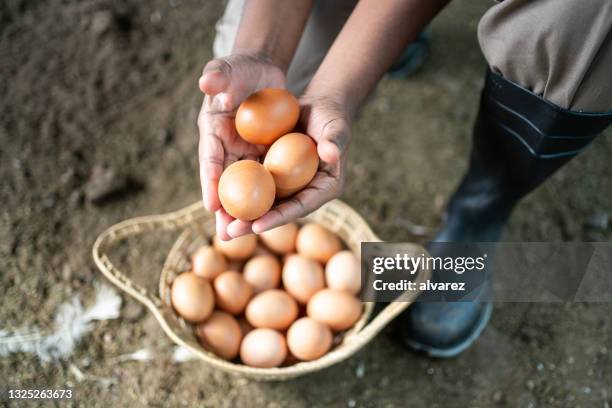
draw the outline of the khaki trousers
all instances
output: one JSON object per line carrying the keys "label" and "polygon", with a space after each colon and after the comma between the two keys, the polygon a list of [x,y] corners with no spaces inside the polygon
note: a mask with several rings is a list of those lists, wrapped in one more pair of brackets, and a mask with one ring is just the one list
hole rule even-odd
{"label": "khaki trousers", "polygon": [[[481,19],[478,28],[478,37],[481,48],[491,69],[511,81],[533,92],[560,107],[576,111],[593,112],[612,112],[612,0],[506,0],[490,7]],[[301,40],[287,75],[289,89],[298,94],[304,90],[354,7],[356,0],[316,0]],[[238,28],[244,0],[230,0],[223,16],[216,25],[217,34],[214,44],[215,58],[230,54]]]}

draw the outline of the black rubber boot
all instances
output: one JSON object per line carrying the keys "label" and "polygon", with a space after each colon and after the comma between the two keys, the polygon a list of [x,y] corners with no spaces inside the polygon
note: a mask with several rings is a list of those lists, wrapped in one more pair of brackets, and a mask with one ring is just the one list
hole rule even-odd
{"label": "black rubber boot", "polygon": [[[442,256],[443,246],[434,242],[498,242],[513,209],[520,199],[537,187],[558,169],[583,149],[612,122],[612,113],[584,113],[565,110],[488,70],[482,94],[479,113],[474,127],[472,152],[468,171],[448,205],[444,224],[430,246],[433,256]],[[487,284],[480,293],[472,293],[469,301],[423,301],[415,303],[398,319],[403,339],[411,348],[425,352],[434,357],[451,357],[463,351],[475,341],[486,326],[492,310],[492,304],[478,299],[486,299]],[[449,276],[434,270],[434,279],[443,282],[462,278],[451,272]]]}

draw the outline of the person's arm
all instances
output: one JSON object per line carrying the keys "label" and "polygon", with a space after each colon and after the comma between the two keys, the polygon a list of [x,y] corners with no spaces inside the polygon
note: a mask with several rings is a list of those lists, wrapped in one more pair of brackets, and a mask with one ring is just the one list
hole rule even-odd
{"label": "person's arm", "polygon": [[336,98],[354,114],[383,75],[397,60],[405,48],[450,0],[443,0],[362,0],[358,4],[325,58],[306,91],[306,94],[320,95],[330,95]]}
{"label": "person's arm", "polygon": [[286,1],[270,0],[246,0],[241,21],[232,53],[252,52],[265,55],[276,65],[286,72],[289,66],[301,37],[312,7],[313,0]]}
{"label": "person's arm", "polygon": [[357,110],[384,74],[395,62],[403,50],[446,4],[449,0],[360,0],[313,78],[301,100],[303,107],[302,121],[307,133],[317,141],[317,149],[323,165],[309,186],[297,194],[290,200],[275,207],[252,225],[252,230],[258,233],[301,217],[341,194],[343,182],[343,173],[350,136],[350,127]]}
{"label": "person's arm", "polygon": [[[302,34],[311,9],[313,0],[294,1],[259,0],[245,1],[239,27],[233,47],[231,55],[244,55],[268,63],[286,73]],[[222,57],[211,61],[206,65],[199,81],[200,90],[207,95],[212,96],[226,89],[231,79],[229,75],[232,61]],[[241,81],[241,77],[235,80]]]}
{"label": "person's arm", "polygon": [[286,84],[285,74],[300,39],[312,5],[312,0],[288,1],[266,0],[246,0],[236,40],[231,55],[209,61],[199,80],[199,88],[205,95],[198,121],[200,136],[199,150],[200,176],[204,205],[208,210],[216,212],[217,232],[221,239],[228,239],[227,226],[235,220],[222,209],[219,201],[217,188],[219,179],[223,169],[233,162],[245,158],[257,158],[263,154],[263,148],[246,142],[237,135],[234,124],[235,111],[242,101],[257,90],[268,87],[284,88]]}

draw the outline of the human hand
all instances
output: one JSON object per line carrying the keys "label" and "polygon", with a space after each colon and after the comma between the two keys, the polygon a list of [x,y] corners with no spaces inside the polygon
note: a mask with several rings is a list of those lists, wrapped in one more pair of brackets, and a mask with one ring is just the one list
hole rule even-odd
{"label": "human hand", "polygon": [[265,153],[265,146],[248,143],[238,135],[235,126],[235,113],[241,102],[251,94],[263,88],[285,88],[285,76],[282,70],[271,62],[263,55],[245,52],[233,54],[227,57],[210,61],[204,69],[199,81],[199,88],[205,95],[201,110],[198,117],[198,126],[200,135],[199,148],[200,177],[204,204],[207,209],[216,213],[217,233],[221,239],[227,240],[231,238],[227,233],[227,226],[234,220],[221,206],[218,195],[218,182],[224,168],[238,160],[245,159],[256,160]]}
{"label": "human hand", "polygon": [[346,161],[346,156],[351,133],[351,116],[345,106],[339,100],[329,96],[305,95],[300,99],[301,113],[298,129],[313,138],[317,144],[317,150],[320,160],[319,168],[312,181],[305,187],[294,195],[275,204],[269,211],[260,218],[253,221],[233,220],[227,226],[227,232],[229,236],[236,237],[253,232],[260,233],[274,227],[288,223],[313,211],[341,194],[343,186],[343,171]]}

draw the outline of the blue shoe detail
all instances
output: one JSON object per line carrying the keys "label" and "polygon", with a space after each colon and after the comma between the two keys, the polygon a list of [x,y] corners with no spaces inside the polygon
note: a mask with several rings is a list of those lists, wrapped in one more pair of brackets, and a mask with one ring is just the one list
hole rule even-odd
{"label": "blue shoe detail", "polygon": [[423,30],[411,44],[410,43],[399,58],[398,62],[387,71],[387,75],[391,78],[399,79],[408,77],[419,69],[425,62],[429,54],[431,35],[431,28],[428,26]]}

